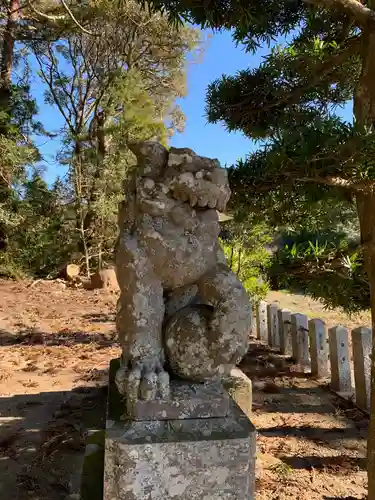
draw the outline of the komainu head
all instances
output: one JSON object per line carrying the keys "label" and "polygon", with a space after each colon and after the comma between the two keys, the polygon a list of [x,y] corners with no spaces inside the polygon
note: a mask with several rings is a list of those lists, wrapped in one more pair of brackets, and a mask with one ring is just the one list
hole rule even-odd
{"label": "komainu head", "polygon": [[198,155],[188,148],[170,148],[169,151],[160,144],[152,141],[146,141],[130,145],[131,149],[137,157],[138,165],[137,176],[149,178],[155,182],[162,182],[176,200],[188,203],[194,207],[202,209],[215,209],[221,212],[225,211],[231,193],[226,170],[221,168],[218,160],[204,157]]}

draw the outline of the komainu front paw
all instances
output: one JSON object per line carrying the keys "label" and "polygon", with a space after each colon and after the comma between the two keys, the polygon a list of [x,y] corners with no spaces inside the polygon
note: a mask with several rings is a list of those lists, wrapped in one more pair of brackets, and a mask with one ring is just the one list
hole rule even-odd
{"label": "komainu front paw", "polygon": [[122,365],[116,374],[115,381],[120,394],[125,397],[128,412],[131,412],[135,404],[139,400],[148,401],[158,399],[168,399],[170,394],[170,385],[169,374],[163,368],[159,360],[141,360],[131,364],[131,366]]}

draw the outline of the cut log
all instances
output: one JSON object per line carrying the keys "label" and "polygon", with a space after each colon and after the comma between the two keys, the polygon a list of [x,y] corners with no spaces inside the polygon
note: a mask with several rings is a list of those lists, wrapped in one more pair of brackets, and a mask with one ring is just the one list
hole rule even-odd
{"label": "cut log", "polygon": [[67,264],[61,271],[60,276],[68,281],[75,281],[79,275],[80,271],[80,267],[78,265],[74,264]]}

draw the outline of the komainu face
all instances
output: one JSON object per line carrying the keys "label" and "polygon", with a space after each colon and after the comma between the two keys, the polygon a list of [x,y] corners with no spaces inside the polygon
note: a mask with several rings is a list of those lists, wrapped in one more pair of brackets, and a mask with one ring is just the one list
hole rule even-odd
{"label": "komainu face", "polygon": [[168,160],[168,167],[165,172],[166,179],[169,184],[173,197],[184,202],[189,202],[192,207],[215,209],[223,213],[225,209],[231,194],[226,170],[221,168],[217,161],[204,158],[198,157],[191,151],[178,155],[174,152],[170,153]]}
{"label": "komainu face", "polygon": [[181,149],[171,148],[169,154],[160,144],[149,142],[143,142],[134,150],[143,168],[141,175],[142,178],[150,179],[149,186],[155,186],[151,182],[163,187],[162,191],[180,202],[186,202],[196,209],[215,209],[222,213],[225,209],[231,194],[226,170],[220,167],[218,160],[206,158],[196,155],[192,150],[185,148]]}

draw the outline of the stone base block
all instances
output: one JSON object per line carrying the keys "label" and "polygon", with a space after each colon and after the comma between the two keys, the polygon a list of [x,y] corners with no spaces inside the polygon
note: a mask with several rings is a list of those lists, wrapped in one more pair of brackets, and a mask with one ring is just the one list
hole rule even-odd
{"label": "stone base block", "polygon": [[[207,416],[207,412],[202,412],[202,417],[196,414],[191,418],[155,419],[155,413],[150,420],[120,420],[119,415],[124,410],[111,375],[110,382],[108,416],[105,443],[104,500],[175,500],[179,499],[192,500],[254,500],[255,468],[255,428],[233,399],[229,398],[229,409],[224,416],[218,417]],[[204,385],[200,393],[204,397]]]}
{"label": "stone base block", "polygon": [[228,392],[230,396],[236,403],[245,414],[250,418],[252,411],[252,383],[250,379],[238,368],[234,368],[230,371],[230,375],[223,380],[223,386]]}
{"label": "stone base block", "polygon": [[105,436],[103,430],[91,431],[88,436],[86,444],[85,454],[81,479],[81,490],[77,500],[103,500],[103,477],[104,455]]}

